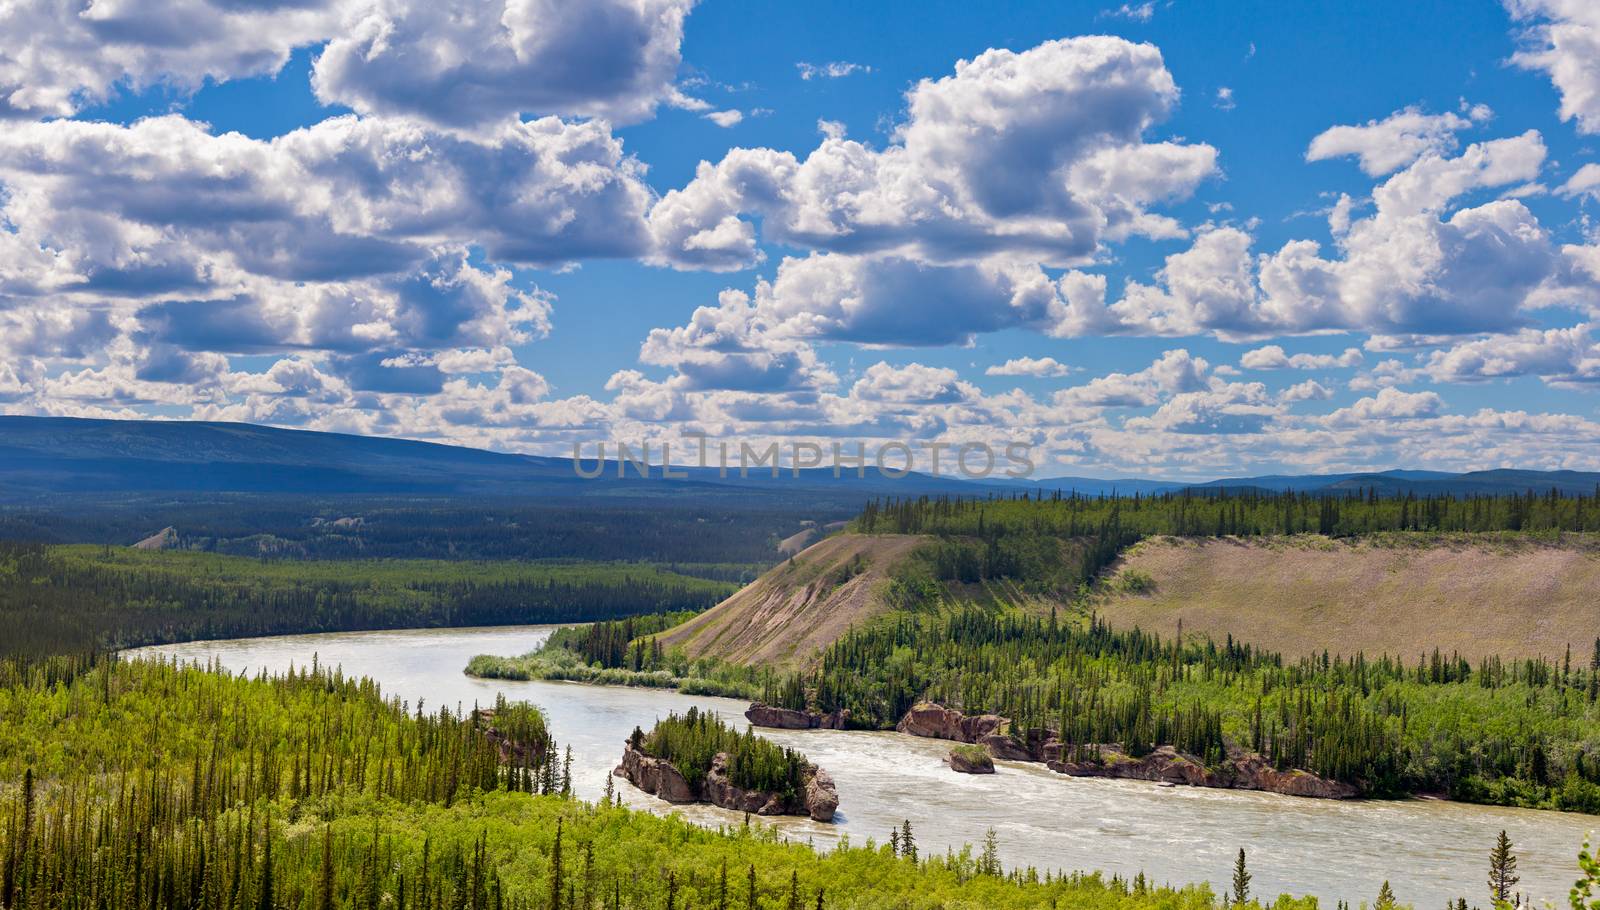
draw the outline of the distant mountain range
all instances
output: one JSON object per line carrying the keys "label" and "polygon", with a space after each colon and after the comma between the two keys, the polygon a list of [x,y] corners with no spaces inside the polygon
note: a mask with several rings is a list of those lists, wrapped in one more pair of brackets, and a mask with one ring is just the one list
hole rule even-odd
{"label": "distant mountain range", "polygon": [[658,468],[647,478],[618,478],[615,462],[597,479],[579,477],[570,459],[507,454],[417,441],[281,429],[234,423],[101,420],[0,416],[0,500],[68,494],[209,493],[264,493],[582,498],[592,496],[745,496],[782,491],[803,496],[808,491],[851,496],[940,494],[979,495],[1022,489],[1071,490],[1090,495],[1170,492],[1184,489],[1324,492],[1375,489],[1380,493],[1459,494],[1558,490],[1563,493],[1593,493],[1600,484],[1600,473],[1497,470],[1463,473],[1394,470],[1384,472],[1225,478],[1202,483],[1145,478],[1105,479],[1070,477],[982,483],[915,473],[898,480],[869,468],[866,478],[821,468],[773,478],[763,469],[722,477],[716,468],[682,470],[688,477],[663,479]]}
{"label": "distant mountain range", "polygon": [[1421,496],[1520,493],[1532,490],[1543,493],[1555,488],[1561,495],[1594,494],[1600,487],[1600,473],[1593,472],[1496,469],[1461,473],[1410,470],[1314,475],[1268,475],[1192,482],[1137,478],[1109,480],[1069,476],[1027,481],[1030,487],[1069,490],[1088,495],[1135,494],[1147,495],[1183,491],[1240,491],[1252,489],[1267,492],[1298,492],[1332,494],[1372,490],[1381,496],[1411,493]]}
{"label": "distant mountain range", "polygon": [[[831,468],[803,469],[797,477],[786,468],[774,478],[768,468],[753,468],[742,478],[735,464],[724,477],[718,468],[674,468],[670,479],[655,464],[643,478],[631,463],[621,472],[613,459],[596,478],[580,477],[571,459],[510,454],[410,440],[283,429],[235,423],[0,416],[0,500],[64,494],[243,493],[470,496],[522,498],[651,497],[678,495],[741,497],[777,492],[796,496],[825,492],[846,495],[857,506],[863,496],[878,494],[915,495],[931,492],[978,494],[989,488],[963,480],[913,473],[897,479],[868,466],[864,478],[847,469],[836,479]],[[585,459],[579,465],[592,474],[598,463]]]}

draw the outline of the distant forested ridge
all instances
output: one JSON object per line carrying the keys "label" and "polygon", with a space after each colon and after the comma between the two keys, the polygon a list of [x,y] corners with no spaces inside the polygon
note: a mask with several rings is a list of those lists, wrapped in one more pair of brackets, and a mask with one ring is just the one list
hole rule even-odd
{"label": "distant forested ridge", "polygon": [[986,498],[924,497],[912,499],[876,499],[868,503],[854,525],[865,533],[931,534],[989,539],[1014,535],[1081,537],[1094,535],[1109,527],[1140,536],[1251,536],[1312,533],[1341,537],[1396,531],[1461,532],[1575,532],[1600,530],[1600,489],[1572,495],[1553,488],[1498,495],[1383,495],[1376,489],[1328,493],[1198,490],[1143,496],[1087,496],[1059,491]]}
{"label": "distant forested ridge", "polygon": [[263,495],[161,496],[59,496],[42,503],[0,504],[0,538],[28,542],[130,545],[170,526],[177,532],[177,547],[232,555],[286,559],[572,559],[720,565],[734,582],[750,576],[777,559],[776,542],[799,531],[807,520],[844,520],[860,508],[859,497],[845,502],[745,502],[623,498],[582,501],[553,499]]}
{"label": "distant forested ridge", "polygon": [[1059,491],[972,499],[941,497],[871,500],[851,525],[861,533],[926,535],[936,539],[917,553],[938,581],[973,582],[1006,578],[1038,589],[1071,594],[1076,586],[1092,583],[1127,547],[1146,537],[1260,537],[1309,534],[1346,538],[1398,533],[1460,534],[1479,537],[1499,533],[1538,538],[1600,531],[1600,493],[1567,496],[1555,490],[1498,495],[1383,496],[1373,489],[1333,494],[1221,490],[1130,496],[1083,496]]}
{"label": "distant forested ridge", "polygon": [[148,551],[87,545],[58,547],[0,542],[0,654],[53,654],[195,639],[344,630],[592,621],[649,613],[704,610],[736,587],[730,583],[678,574],[648,564],[406,560],[272,561],[185,551]]}

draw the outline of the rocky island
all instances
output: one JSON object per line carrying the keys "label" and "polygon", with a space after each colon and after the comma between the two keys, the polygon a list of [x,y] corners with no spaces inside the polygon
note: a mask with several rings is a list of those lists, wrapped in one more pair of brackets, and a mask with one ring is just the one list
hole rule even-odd
{"label": "rocky island", "polygon": [[946,760],[951,769],[960,773],[975,774],[991,774],[996,773],[992,755],[982,747],[966,744],[959,744],[952,748]]}
{"label": "rocky island", "polygon": [[729,809],[764,815],[798,815],[825,822],[832,821],[839,801],[832,777],[800,754],[749,733],[740,734],[711,713],[692,708],[685,715],[672,714],[647,733],[637,727],[626,743],[621,762],[613,772],[640,789],[673,803],[708,803]]}

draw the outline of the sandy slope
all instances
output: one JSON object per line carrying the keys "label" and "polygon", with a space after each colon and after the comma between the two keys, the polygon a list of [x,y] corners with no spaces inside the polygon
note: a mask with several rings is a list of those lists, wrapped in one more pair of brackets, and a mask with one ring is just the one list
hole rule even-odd
{"label": "sandy slope", "polygon": [[[708,654],[743,663],[757,662],[784,666],[802,666],[851,627],[887,610],[878,594],[890,567],[914,548],[920,539],[913,536],[867,536],[844,534],[824,539],[776,567],[717,606],[661,636],[665,647],[682,647],[692,657]],[[859,557],[860,573],[851,575],[848,568]]]}
{"label": "sandy slope", "polygon": [[1147,540],[1129,552],[1120,570],[1145,572],[1156,581],[1153,593],[1108,596],[1098,609],[1113,625],[1172,633],[1181,617],[1185,633],[1205,632],[1220,640],[1225,634],[1289,654],[1331,651],[1403,654],[1409,659],[1432,646],[1472,657],[1488,654],[1561,657],[1570,642],[1575,660],[1589,661],[1600,627],[1600,540],[1570,540],[1560,545],[1532,543],[1380,542],[1347,543],[1307,537],[1272,542]]}

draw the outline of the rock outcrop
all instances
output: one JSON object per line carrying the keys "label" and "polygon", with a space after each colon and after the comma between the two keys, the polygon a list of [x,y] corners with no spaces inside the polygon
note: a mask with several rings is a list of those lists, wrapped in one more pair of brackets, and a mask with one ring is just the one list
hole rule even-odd
{"label": "rock outcrop", "polygon": [[[982,746],[994,759],[1041,762],[1055,772],[1073,776],[1143,780],[1182,785],[1263,791],[1303,797],[1345,799],[1359,796],[1359,788],[1297,769],[1279,771],[1257,753],[1233,749],[1222,763],[1209,768],[1203,760],[1166,744],[1140,757],[1129,755],[1122,744],[1087,744],[1075,747],[1062,744],[1047,730],[1029,730],[1021,737],[1010,734],[1008,719],[994,715],[965,716],[961,712],[932,703],[919,703],[909,710],[895,728],[900,732]],[[954,770],[978,774],[956,763],[957,749],[948,760]]]}
{"label": "rock outcrop", "polygon": [[676,804],[698,802],[699,798],[683,776],[670,762],[645,755],[630,744],[626,747],[621,763],[612,773],[628,780],[641,790]]}
{"label": "rock outcrop", "polygon": [[746,717],[754,726],[782,729],[822,729],[841,730],[846,728],[850,715],[848,710],[837,710],[828,714],[797,710],[767,705],[761,702],[754,702],[745,712]]}
{"label": "rock outcrop", "polygon": [[806,784],[805,795],[805,808],[808,815],[815,821],[832,822],[840,800],[833,780],[825,770],[817,767]]}
{"label": "rock outcrop", "polygon": [[1152,781],[1195,786],[1228,787],[1219,774],[1209,771],[1202,762],[1178,752],[1172,746],[1163,746],[1137,759],[1124,753],[1120,744],[1086,746],[1074,751],[1075,759],[1047,761],[1047,767],[1056,772],[1073,776],[1091,776]]}
{"label": "rock outcrop", "polygon": [[1279,772],[1257,753],[1246,753],[1233,758],[1231,762],[1235,770],[1234,788],[1261,790],[1295,796],[1318,798],[1349,799],[1360,795],[1359,790],[1351,785],[1329,780],[1298,768]]}
{"label": "rock outcrop", "polygon": [[478,728],[489,742],[494,745],[501,763],[521,767],[533,767],[544,760],[548,742],[531,743],[512,739],[496,725],[496,712],[492,707],[478,710],[476,715]]}
{"label": "rock outcrop", "polygon": [[1186,785],[1251,790],[1314,798],[1348,799],[1359,795],[1359,790],[1351,785],[1326,779],[1307,771],[1295,769],[1280,772],[1257,753],[1235,751],[1220,765],[1209,768],[1197,757],[1181,753],[1170,746],[1163,746],[1142,757],[1135,758],[1125,753],[1120,744],[1090,746],[1076,750],[1071,760],[1052,759],[1045,762],[1052,770],[1069,775],[1145,780]]}
{"label": "rock outcrop", "polygon": [[999,733],[990,733],[978,738],[977,744],[983,747],[992,758],[1011,761],[1033,761],[1033,755],[1029,750],[1010,736]]}
{"label": "rock outcrop", "polygon": [[916,736],[944,739],[967,743],[976,743],[985,736],[1003,732],[1008,723],[1007,719],[994,715],[965,716],[959,711],[929,702],[922,702],[913,706],[902,718],[896,726],[896,731]]}
{"label": "rock outcrop", "polygon": [[995,774],[993,759],[988,752],[970,748],[957,747],[951,751],[946,760],[952,770],[960,773],[975,774]]}
{"label": "rock outcrop", "polygon": [[626,745],[622,761],[612,774],[628,780],[638,788],[675,804],[703,802],[729,809],[763,815],[805,815],[817,821],[828,822],[833,820],[839,801],[834,782],[827,772],[814,766],[808,767],[802,792],[792,799],[779,793],[743,789],[733,784],[728,771],[728,754],[717,753],[704,779],[697,789],[668,761],[646,755],[631,744]]}

